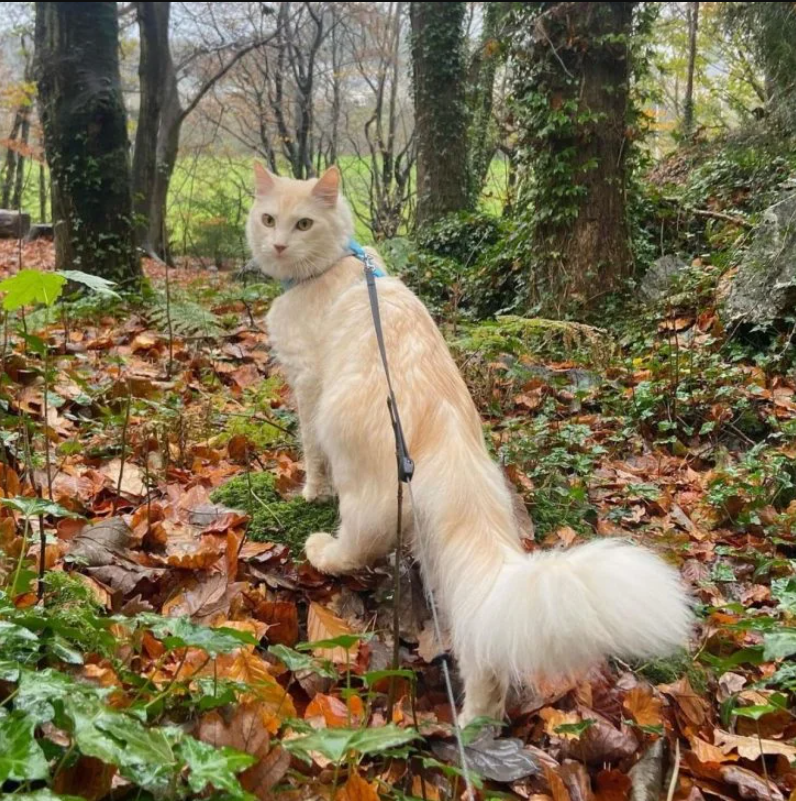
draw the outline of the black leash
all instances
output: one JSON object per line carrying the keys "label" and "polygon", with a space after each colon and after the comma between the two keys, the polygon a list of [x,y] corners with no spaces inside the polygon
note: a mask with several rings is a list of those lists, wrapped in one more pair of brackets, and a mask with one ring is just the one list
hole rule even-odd
{"label": "black leash", "polygon": [[[409,454],[391,381],[381,321],[376,283],[376,267],[371,256],[363,251],[364,258],[360,257],[363,263],[375,333],[388,388],[387,403],[395,439],[398,476],[397,501],[397,533],[394,598],[394,640],[393,669],[399,669],[399,641],[400,563],[402,551],[402,517],[403,485],[407,484],[416,528],[417,518],[411,484],[415,466]],[[457,719],[455,698],[446,654],[443,658],[441,665],[452,716],[463,776],[469,801],[474,801],[475,797],[467,763],[461,729]],[[431,588],[426,586],[426,594],[432,614],[438,644],[442,647],[443,640],[435,600]],[[390,689],[388,718],[392,717],[395,682],[393,677]]]}

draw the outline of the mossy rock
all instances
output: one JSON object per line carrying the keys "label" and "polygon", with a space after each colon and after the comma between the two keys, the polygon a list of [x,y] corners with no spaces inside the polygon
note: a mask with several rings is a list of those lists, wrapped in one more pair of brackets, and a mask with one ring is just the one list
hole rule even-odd
{"label": "mossy rock", "polygon": [[246,512],[251,518],[248,529],[248,535],[252,540],[285,543],[290,547],[294,557],[300,557],[307,536],[317,531],[334,531],[337,526],[338,514],[337,506],[335,502],[308,503],[300,496],[287,501],[281,498],[275,487],[276,478],[271,472],[259,472],[235,477],[215,491],[210,497],[213,502]]}

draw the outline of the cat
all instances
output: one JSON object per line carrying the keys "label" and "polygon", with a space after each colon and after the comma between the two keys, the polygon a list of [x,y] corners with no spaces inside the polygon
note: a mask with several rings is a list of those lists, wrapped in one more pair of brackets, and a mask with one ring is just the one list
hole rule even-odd
{"label": "cat", "polygon": [[[411,531],[412,516],[407,498],[403,516],[415,553],[449,627],[464,689],[463,724],[481,716],[502,718],[508,685],[538,678],[576,675],[609,655],[644,658],[667,654],[686,643],[693,618],[689,599],[677,571],[648,550],[607,538],[569,549],[527,554],[521,545],[512,499],[501,470],[488,454],[478,412],[442,336],[422,302],[396,276],[376,278],[389,366],[410,454],[416,466],[412,489],[420,531]],[[260,268],[287,288],[273,303],[266,320],[271,345],[296,399],[306,472],[303,496],[309,501],[338,494],[341,521],[336,535],[322,531],[309,536],[305,548],[310,564],[326,574],[344,574],[384,557],[394,547],[396,512],[396,466],[394,438],[386,402],[387,386],[377,347],[362,262],[351,255],[352,214],[340,191],[340,173],[332,166],[320,178],[301,181],[276,176],[255,163],[255,198],[247,223],[247,239]]]}

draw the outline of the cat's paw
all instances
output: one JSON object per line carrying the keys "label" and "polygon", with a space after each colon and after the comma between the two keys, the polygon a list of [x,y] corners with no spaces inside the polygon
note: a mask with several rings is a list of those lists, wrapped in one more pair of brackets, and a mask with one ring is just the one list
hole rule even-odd
{"label": "cat's paw", "polygon": [[331,574],[335,574],[341,571],[334,553],[337,548],[337,543],[334,537],[330,534],[326,532],[317,532],[310,535],[307,539],[304,546],[307,557],[312,566],[321,572]]}
{"label": "cat's paw", "polygon": [[334,495],[334,489],[328,481],[321,481],[317,482],[310,482],[306,483],[302,490],[302,496],[305,501],[310,502],[319,502],[331,499]]}

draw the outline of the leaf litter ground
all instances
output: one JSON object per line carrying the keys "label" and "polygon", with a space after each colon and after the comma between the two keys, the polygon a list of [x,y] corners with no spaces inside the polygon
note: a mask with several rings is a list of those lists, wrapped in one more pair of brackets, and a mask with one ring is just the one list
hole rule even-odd
{"label": "leaf litter ground", "polygon": [[[391,567],[387,564],[339,581],[318,574],[300,556],[306,534],[334,523],[335,506],[313,507],[296,498],[303,476],[286,389],[270,359],[262,323],[271,289],[241,286],[227,276],[193,267],[169,275],[176,303],[202,305],[213,336],[145,305],[78,301],[46,319],[31,308],[26,319],[8,321],[3,354],[4,394],[2,493],[0,528],[5,589],[1,608],[0,689],[7,712],[0,716],[0,778],[5,790],[96,799],[138,791],[185,798],[215,790],[240,798],[458,798],[463,793],[434,640],[414,567],[402,566],[401,672],[391,677]],[[710,308],[671,307],[655,321],[652,339],[603,351],[594,334],[574,331],[569,362],[547,347],[524,348],[515,323],[457,333],[453,346],[488,424],[489,439],[537,527],[525,522],[527,548],[569,546],[594,536],[626,536],[652,547],[681,568],[701,612],[690,653],[646,665],[601,665],[574,684],[546,685],[510,698],[510,724],[498,740],[491,729],[468,733],[468,758],[479,775],[479,795],[565,801],[658,798],[784,800],[796,791],[793,713],[796,589],[793,567],[795,385],[789,375],[742,360],[714,360],[720,325]],[[24,267],[48,268],[52,247],[38,241],[22,249]],[[37,603],[35,576],[42,523],[48,574],[43,602]],[[17,243],[0,243],[0,266],[6,275],[18,269]],[[44,339],[52,379],[45,399],[42,355],[26,337]],[[164,269],[146,264],[156,294],[163,289]],[[34,510],[29,501],[39,492],[57,505]],[[390,717],[386,700],[392,680],[397,693]],[[50,440],[49,478],[42,444]]]}

